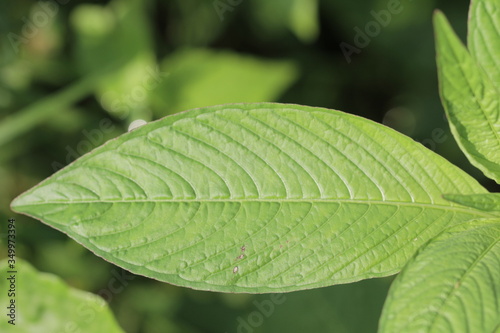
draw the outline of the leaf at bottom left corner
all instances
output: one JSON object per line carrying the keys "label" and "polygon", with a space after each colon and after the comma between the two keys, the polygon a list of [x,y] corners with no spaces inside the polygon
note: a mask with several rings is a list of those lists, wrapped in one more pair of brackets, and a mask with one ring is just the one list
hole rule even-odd
{"label": "leaf at bottom left corner", "polygon": [[[5,259],[0,261],[0,270],[2,274],[0,285],[0,305],[7,313],[0,322],[0,332],[32,333],[76,332],[95,333],[101,332],[114,333],[120,333],[124,332],[118,325],[105,301],[96,295],[69,287],[59,278],[51,274],[38,272],[29,264],[19,259],[16,259],[15,273],[9,273],[8,261]],[[5,308],[14,303],[15,310]],[[14,316],[9,316],[10,312]]]}

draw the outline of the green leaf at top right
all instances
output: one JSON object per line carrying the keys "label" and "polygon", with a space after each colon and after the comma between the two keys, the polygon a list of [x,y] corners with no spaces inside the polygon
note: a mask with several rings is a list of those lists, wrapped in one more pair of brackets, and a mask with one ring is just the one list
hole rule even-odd
{"label": "green leaf at top right", "polygon": [[471,163],[481,170],[485,175],[500,184],[500,69],[498,65],[500,57],[500,18],[498,5],[492,0],[477,0],[472,3],[471,10],[472,15],[469,24],[469,42],[470,53],[457,36],[444,15],[440,12],[436,12],[434,19],[436,38],[437,62],[441,100],[449,120],[451,130],[460,147]]}
{"label": "green leaf at top right", "polygon": [[500,90],[500,2],[496,0],[473,0],[471,3],[469,18],[470,17],[468,28],[468,48],[473,59],[483,68],[498,90]]}

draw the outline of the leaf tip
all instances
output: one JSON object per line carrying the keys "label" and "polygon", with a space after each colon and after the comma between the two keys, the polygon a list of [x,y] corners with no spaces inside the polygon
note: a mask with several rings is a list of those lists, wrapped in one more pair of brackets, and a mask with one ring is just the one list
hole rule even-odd
{"label": "leaf tip", "polygon": [[10,206],[11,210],[16,212],[16,208],[22,205],[22,200],[21,196],[19,196],[17,197],[11,201]]}
{"label": "leaf tip", "polygon": [[440,31],[440,29],[441,29],[449,24],[445,14],[440,10],[439,9],[435,9],[433,15],[433,23],[436,33]]}
{"label": "leaf tip", "polygon": [[444,14],[440,9],[436,9],[433,11],[433,15],[434,19],[436,19],[440,16],[444,16]]}
{"label": "leaf tip", "polygon": [[24,192],[12,200],[10,204],[10,208],[13,212],[20,213],[24,213],[22,207],[28,205],[29,203],[29,197],[27,200],[26,196],[27,198],[26,192]]}

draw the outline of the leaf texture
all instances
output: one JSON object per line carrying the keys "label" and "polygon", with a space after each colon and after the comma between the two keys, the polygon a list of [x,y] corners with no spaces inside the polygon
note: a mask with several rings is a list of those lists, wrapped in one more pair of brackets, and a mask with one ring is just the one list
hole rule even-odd
{"label": "leaf texture", "polygon": [[500,324],[500,220],[496,219],[480,222],[468,223],[446,232],[430,242],[403,270],[392,285],[382,314],[379,332],[387,333],[394,332],[420,333],[473,332],[497,332]]}
{"label": "leaf texture", "polygon": [[500,89],[500,2],[497,0],[472,0],[469,15],[470,18],[468,28],[468,47],[473,58],[485,71],[495,85],[497,89]]}
{"label": "leaf texture", "polygon": [[65,233],[104,258],[133,272],[174,284],[205,290],[233,292],[279,292],[313,288],[397,273],[422,244],[450,225],[491,214],[454,204],[442,198],[442,193],[487,193],[474,179],[418,143],[382,125],[337,111],[292,105],[263,103],[226,105],[194,110],[167,117],[139,128],[101,146],[22,195],[11,204],[13,209],[39,219]]}

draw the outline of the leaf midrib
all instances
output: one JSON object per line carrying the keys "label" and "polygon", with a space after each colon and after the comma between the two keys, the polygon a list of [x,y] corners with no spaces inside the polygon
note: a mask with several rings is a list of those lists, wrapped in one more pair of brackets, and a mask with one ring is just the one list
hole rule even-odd
{"label": "leaf midrib", "polygon": [[470,208],[428,203],[409,202],[372,200],[352,199],[268,199],[251,198],[247,199],[153,199],[109,200],[86,200],[64,201],[48,201],[36,203],[32,203],[27,205],[12,206],[12,208],[47,205],[48,204],[64,204],[68,205],[72,204],[113,203],[241,203],[256,202],[295,203],[337,203],[341,204],[346,203],[359,204],[396,206],[401,207],[410,207],[429,208],[468,213],[475,215],[487,217],[495,217],[495,215],[480,211]]}

